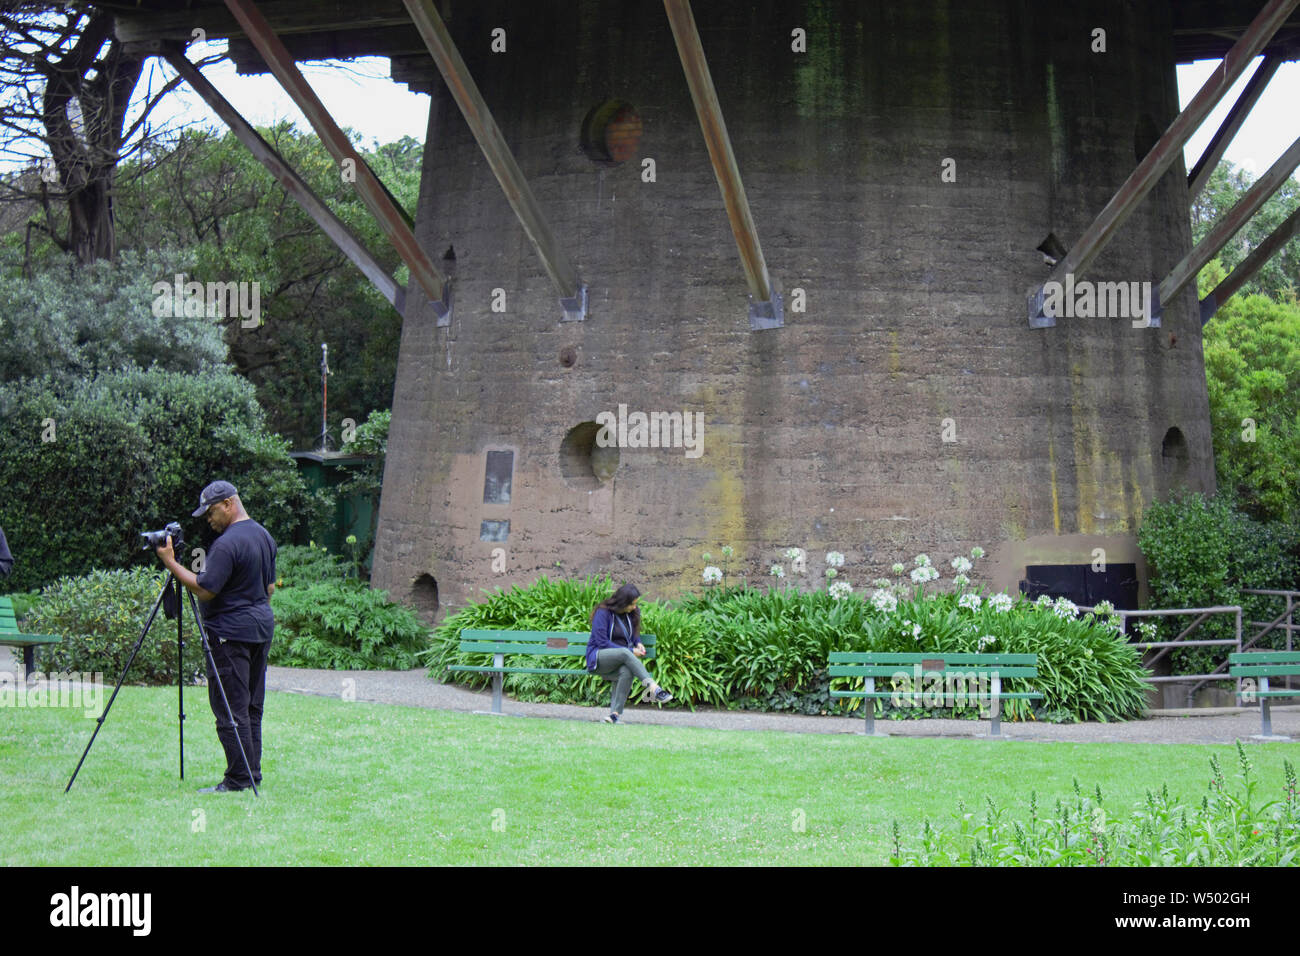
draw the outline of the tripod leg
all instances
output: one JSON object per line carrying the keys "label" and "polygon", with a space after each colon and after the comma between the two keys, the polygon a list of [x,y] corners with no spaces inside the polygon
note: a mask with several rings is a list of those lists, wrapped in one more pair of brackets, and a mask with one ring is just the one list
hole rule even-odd
{"label": "tripod leg", "polygon": [[65,794],[69,792],[94,742],[108,715],[129,670],[162,604],[163,599],[171,583],[171,577],[168,573],[168,577],[159,593],[147,620],[131,652],[130,656],[119,677],[113,692],[103,712],[97,719],[97,725],[65,789]]}
{"label": "tripod leg", "polygon": [[183,586],[179,580],[172,578],[172,584],[176,590],[177,620],[177,660],[178,682],[178,723],[179,745],[179,771],[180,779],[184,781],[184,731],[183,726],[185,718],[183,698],[184,673],[183,656],[183,605],[181,591]]}
{"label": "tripod leg", "polygon": [[202,623],[194,595],[190,593],[189,598],[199,631],[200,639],[211,675],[216,684],[229,721],[234,728],[236,742],[254,794],[260,797],[239,732],[239,726],[235,718],[220,678],[205,629]]}

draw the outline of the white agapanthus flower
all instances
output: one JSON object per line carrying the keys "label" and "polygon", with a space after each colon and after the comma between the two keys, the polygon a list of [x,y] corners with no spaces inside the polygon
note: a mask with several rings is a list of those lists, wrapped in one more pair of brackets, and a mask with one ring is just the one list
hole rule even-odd
{"label": "white agapanthus flower", "polygon": [[913,569],[910,574],[912,582],[919,584],[923,584],[936,579],[940,576],[937,569],[930,565],[922,565]]}
{"label": "white agapanthus flower", "polygon": [[734,554],[734,550],[730,545],[725,545],[721,548],[721,552],[724,558],[730,557]]}
{"label": "white agapanthus flower", "polygon": [[901,576],[906,570],[905,565],[899,562],[892,565],[891,570],[893,574]]}
{"label": "white agapanthus flower", "polygon": [[832,598],[836,600],[840,600],[848,595],[852,592],[852,588],[849,582],[845,581],[836,581],[830,585],[829,592]]}
{"label": "white agapanthus flower", "polygon": [[833,551],[826,554],[825,559],[828,566],[836,568],[843,566],[845,557],[842,553]]}
{"label": "white agapanthus flower", "polygon": [[970,580],[965,574],[959,574],[953,577],[954,585],[958,587],[964,587],[969,584]]}
{"label": "white agapanthus flower", "polygon": [[1065,619],[1071,619],[1075,617],[1077,613],[1077,606],[1071,601],[1063,597],[1059,597],[1053,605],[1053,612],[1055,616]]}
{"label": "white agapanthus flower", "polygon": [[876,590],[871,599],[874,606],[879,610],[887,614],[892,614],[897,606],[897,599],[893,594],[886,590]]}
{"label": "white agapanthus flower", "polygon": [[838,571],[833,567],[828,567],[825,571],[825,576],[829,579],[834,579],[838,575]]}
{"label": "white agapanthus flower", "polygon": [[931,560],[927,554],[919,554],[914,559],[914,564],[918,567],[926,567],[931,565]]}
{"label": "white agapanthus flower", "polygon": [[983,557],[986,552],[980,546],[976,546],[971,549],[970,555],[973,560],[976,560]]}
{"label": "white agapanthus flower", "polygon": [[785,552],[785,557],[792,562],[797,561],[803,556],[803,550],[796,547],[790,547]]}
{"label": "white agapanthus flower", "polygon": [[1094,606],[1095,613],[1099,616],[1106,616],[1114,613],[1115,609],[1113,603],[1108,600],[1103,600]]}
{"label": "white agapanthus flower", "polygon": [[974,611],[978,610],[981,604],[981,600],[979,596],[975,594],[965,594],[960,597],[958,602],[959,606]]}
{"label": "white agapanthus flower", "polygon": [[964,557],[959,556],[952,559],[951,564],[952,568],[961,574],[970,571],[972,567],[971,562]]}
{"label": "white agapanthus flower", "polygon": [[707,583],[714,583],[722,580],[722,574],[721,569],[715,566],[709,566],[704,569],[703,576],[703,580]]}
{"label": "white agapanthus flower", "polygon": [[1038,597],[1034,603],[1035,607],[1040,608],[1044,608],[1051,607],[1053,602],[1052,598],[1044,593]]}
{"label": "white agapanthus flower", "polygon": [[783,578],[785,575],[784,568],[778,564],[773,564],[770,568],[769,575],[779,578]]}
{"label": "white agapanthus flower", "polygon": [[989,597],[988,604],[997,612],[1004,613],[1010,610],[1014,603],[1012,598],[1003,592]]}
{"label": "white agapanthus flower", "polygon": [[922,629],[919,624],[914,623],[910,620],[903,620],[903,634],[906,635],[910,633],[918,642],[921,638]]}
{"label": "white agapanthus flower", "polygon": [[888,578],[879,578],[873,580],[872,584],[874,588],[883,589],[891,587],[892,583]]}
{"label": "white agapanthus flower", "polygon": [[978,652],[982,653],[989,647],[997,642],[997,637],[993,635],[983,635],[978,642]]}

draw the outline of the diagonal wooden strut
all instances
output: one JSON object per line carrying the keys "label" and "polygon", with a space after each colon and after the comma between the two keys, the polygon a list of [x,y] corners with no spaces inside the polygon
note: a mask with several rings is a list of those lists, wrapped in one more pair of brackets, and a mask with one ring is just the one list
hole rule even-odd
{"label": "diagonal wooden strut", "polygon": [[1271,53],[1265,56],[1213,138],[1188,176],[1189,201],[1194,201],[1206,184],[1232,141],[1283,61],[1280,55]]}
{"label": "diagonal wooden strut", "polygon": [[764,257],[702,45],[689,0],[664,0],[665,8],[725,206],[751,295],[759,303],[774,303],[780,311]]}
{"label": "diagonal wooden strut", "polygon": [[168,44],[159,50],[162,56],[208,104],[256,159],[262,164],[337,246],[370,280],[399,313],[403,312],[405,301],[405,289],[383,269],[347,226],[342,222],[268,143],[256,131],[186,57],[178,47]]}
{"label": "diagonal wooden strut", "polygon": [[345,170],[349,162],[354,168],[358,193],[403,261],[408,265],[412,277],[438,309],[446,310],[447,281],[420,246],[413,233],[408,218],[335,122],[296,66],[291,55],[252,0],[225,0],[226,5],[280,84],[308,119],[327,150]]}
{"label": "diagonal wooden strut", "polygon": [[[1054,269],[1048,281],[1063,282],[1067,274],[1080,278],[1141,201],[1179,157],[1186,142],[1299,4],[1300,0],[1270,0],[1224,58],[1218,70],[1209,78],[1189,104],[1177,117],[1084,233]],[[1054,319],[1035,320],[1031,315],[1030,324],[1038,327],[1054,325]]]}
{"label": "diagonal wooden strut", "polygon": [[553,284],[559,292],[567,317],[582,318],[585,314],[585,288],[580,282],[576,270],[557,242],[530,188],[479,90],[469,72],[432,0],[403,0],[408,13],[462,113],[507,199],[538,254]]}
{"label": "diagonal wooden strut", "polygon": [[1203,326],[1225,302],[1290,240],[1300,233],[1300,206],[1293,212],[1200,302]]}
{"label": "diagonal wooden strut", "polygon": [[1300,136],[1250,188],[1193,249],[1189,251],[1160,283],[1158,302],[1169,303],[1249,220],[1272,194],[1285,182],[1300,163]]}

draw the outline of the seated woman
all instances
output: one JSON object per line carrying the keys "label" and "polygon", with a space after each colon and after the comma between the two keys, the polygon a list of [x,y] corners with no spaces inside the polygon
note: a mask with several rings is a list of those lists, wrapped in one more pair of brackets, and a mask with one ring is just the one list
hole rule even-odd
{"label": "seated woman", "polygon": [[637,677],[646,688],[641,701],[652,700],[661,704],[673,700],[672,696],[655,682],[639,659],[645,656],[646,650],[640,639],[640,612],[636,605],[641,592],[634,585],[624,584],[610,597],[595,607],[591,619],[591,633],[586,651],[586,669],[612,683],[611,713],[603,722],[618,723],[630,690],[633,677]]}

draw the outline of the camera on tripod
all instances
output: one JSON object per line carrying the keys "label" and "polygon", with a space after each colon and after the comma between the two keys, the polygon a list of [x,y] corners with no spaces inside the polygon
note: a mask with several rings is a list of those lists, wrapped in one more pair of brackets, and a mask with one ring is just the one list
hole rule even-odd
{"label": "camera on tripod", "polygon": [[173,547],[179,549],[183,544],[183,532],[179,523],[174,521],[165,526],[164,530],[141,532],[140,536],[146,539],[146,543],[141,546],[143,550],[156,549],[165,545],[168,535],[172,540]]}

